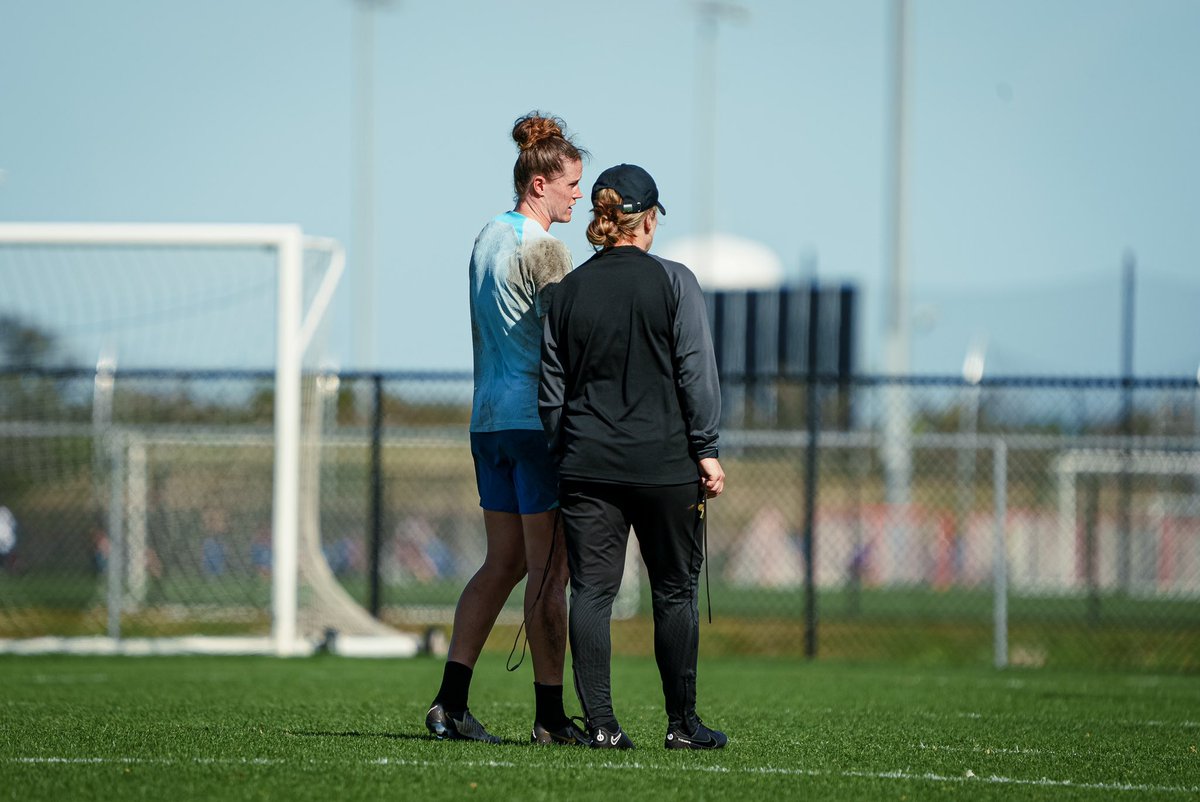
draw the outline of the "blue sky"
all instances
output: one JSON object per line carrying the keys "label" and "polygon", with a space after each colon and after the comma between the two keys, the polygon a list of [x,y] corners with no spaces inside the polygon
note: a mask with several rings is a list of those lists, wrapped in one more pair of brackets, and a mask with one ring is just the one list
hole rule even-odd
{"label": "blue sky", "polygon": [[[913,369],[957,375],[970,339],[987,337],[990,372],[1115,374],[1118,364],[1122,254],[1132,249],[1139,264],[1137,370],[1142,375],[1193,375],[1200,364],[1200,202],[1199,3],[1188,0],[1012,0],[912,0],[908,236],[914,318]],[[133,0],[49,0],[0,5],[0,220],[289,223],[353,245],[355,12],[353,0],[213,0],[203,3]],[[585,167],[585,187],[603,167],[628,160],[653,172],[669,212],[658,235],[661,246],[695,234],[699,216],[696,140],[697,14],[685,0],[613,0],[604,4],[396,0],[375,13],[376,364],[358,365],[354,351],[355,252],[334,310],[331,346],[342,367],[465,369],[471,364],[465,275],[472,239],[488,218],[511,207],[512,120],[535,107],[562,116],[594,157]],[[715,188],[718,230],[763,242],[794,272],[811,263],[823,279],[855,282],[864,293],[861,367],[879,370],[887,256],[889,4],[880,0],[744,0],[749,19],[719,28]],[[574,223],[553,228],[581,262],[588,255],[583,202]]]}

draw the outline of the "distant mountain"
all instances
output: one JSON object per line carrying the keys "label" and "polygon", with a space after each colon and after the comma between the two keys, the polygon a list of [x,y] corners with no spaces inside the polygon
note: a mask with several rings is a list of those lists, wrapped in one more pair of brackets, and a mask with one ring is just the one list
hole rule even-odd
{"label": "distant mountain", "polygon": [[[989,291],[914,286],[914,307],[926,321],[913,335],[912,367],[915,373],[958,375],[971,342],[980,339],[986,340],[985,375],[1070,375],[1115,376],[1121,373],[1122,303],[1119,281],[1082,280],[1013,290]],[[1195,377],[1200,364],[1200,284],[1163,276],[1139,275],[1135,292],[1134,339],[1134,375],[1141,376]]]}

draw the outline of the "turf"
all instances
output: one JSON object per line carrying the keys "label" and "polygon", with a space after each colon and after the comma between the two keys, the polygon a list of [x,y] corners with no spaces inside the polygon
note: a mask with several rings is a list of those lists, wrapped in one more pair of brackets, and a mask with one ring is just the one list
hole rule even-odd
{"label": "turf", "polygon": [[490,799],[930,799],[1186,799],[1200,796],[1200,683],[1194,675],[902,667],[760,658],[702,658],[699,686],[701,715],[730,732],[730,748],[712,753],[667,753],[662,747],[664,728],[657,672],[651,658],[619,657],[613,666],[617,713],[639,747],[624,753],[527,744],[533,693],[528,663],[514,675],[503,671],[503,653],[487,652],[481,660],[472,692],[472,710],[506,741],[501,746],[433,742],[424,732],[423,715],[440,677],[440,662],[429,658],[395,661],[341,659],[11,657],[0,659],[0,797],[15,799],[433,799],[474,797]]}

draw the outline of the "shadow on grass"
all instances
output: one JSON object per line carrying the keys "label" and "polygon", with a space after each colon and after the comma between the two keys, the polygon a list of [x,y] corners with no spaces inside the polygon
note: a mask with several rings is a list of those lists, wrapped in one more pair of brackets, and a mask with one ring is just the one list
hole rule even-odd
{"label": "shadow on grass", "polygon": [[[330,738],[373,738],[408,741],[435,742],[435,738],[426,733],[361,732],[357,731],[285,731],[284,734],[291,737]],[[528,745],[530,742],[509,738],[501,738],[501,745],[512,745],[521,746]]]}

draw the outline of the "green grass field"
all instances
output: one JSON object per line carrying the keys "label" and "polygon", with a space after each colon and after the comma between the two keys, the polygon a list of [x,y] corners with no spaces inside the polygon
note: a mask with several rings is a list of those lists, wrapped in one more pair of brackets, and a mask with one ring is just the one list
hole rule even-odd
{"label": "green grass field", "polygon": [[[1084,596],[1009,597],[1009,656],[1014,666],[1200,673],[1200,606],[1194,598],[1145,599],[1110,593],[1090,599]],[[914,665],[991,665],[993,658],[992,590],[914,586],[905,588],[822,589],[817,593],[819,657],[845,661],[894,661]],[[152,583],[143,610],[124,613],[121,632],[126,638],[198,634],[269,634],[270,584],[261,578],[226,577],[175,583]],[[712,587],[714,616],[704,635],[709,655],[747,655],[803,658],[805,643],[804,596],[800,589],[743,588],[716,582]],[[106,580],[92,576],[14,576],[0,583],[0,638],[33,637],[50,633],[67,636],[102,635],[107,631]],[[464,581],[460,578],[383,587],[383,620],[401,630],[420,633],[433,622],[447,628]],[[643,582],[639,616],[614,623],[614,651],[624,655],[647,655],[652,647],[650,587]],[[522,592],[520,588],[509,596],[510,619],[497,625],[498,641],[512,642]],[[365,580],[343,582],[348,591],[365,605],[368,595]],[[701,591],[702,614],[706,613],[706,584]]]}
{"label": "green grass field", "polygon": [[434,742],[424,732],[423,715],[442,673],[440,661],[427,658],[397,661],[350,659],[0,657],[0,797],[19,800],[106,799],[623,799],[930,799],[1195,799],[1200,794],[1200,683],[1195,675],[907,667],[761,658],[701,657],[700,713],[730,734],[730,748],[714,753],[667,753],[662,746],[665,725],[656,668],[649,657],[619,657],[614,666],[615,707],[639,748],[625,753],[527,744],[533,699],[529,664],[514,674],[504,672],[504,652],[487,651],[477,669],[471,709],[506,741],[500,746]]}

